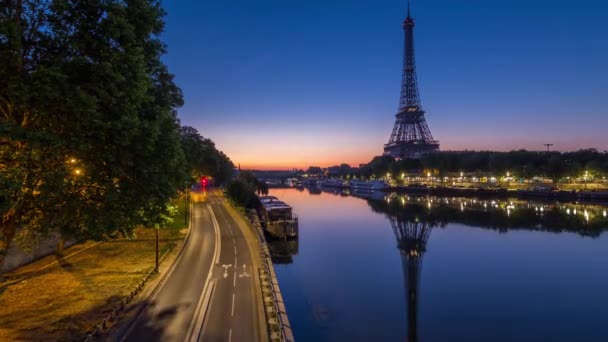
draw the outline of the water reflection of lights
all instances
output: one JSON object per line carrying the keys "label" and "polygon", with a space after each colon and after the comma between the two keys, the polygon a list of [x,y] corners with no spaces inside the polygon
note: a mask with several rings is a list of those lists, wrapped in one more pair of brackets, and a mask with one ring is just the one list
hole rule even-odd
{"label": "water reflection of lights", "polygon": [[473,213],[478,210],[488,212],[488,208],[492,213],[495,210],[500,211],[509,217],[519,217],[528,213],[536,213],[537,219],[544,219],[546,215],[553,218],[559,211],[562,215],[577,216],[579,221],[590,223],[602,218],[604,219],[608,218],[608,208],[599,206],[589,206],[579,203],[558,203],[552,204],[548,203],[523,201],[518,199],[496,200],[471,199],[454,197],[411,196],[394,194],[385,197],[386,203],[391,204],[401,204],[402,207],[417,203],[428,210],[439,210],[441,213],[447,206],[456,209],[459,207],[461,212],[469,212]]}

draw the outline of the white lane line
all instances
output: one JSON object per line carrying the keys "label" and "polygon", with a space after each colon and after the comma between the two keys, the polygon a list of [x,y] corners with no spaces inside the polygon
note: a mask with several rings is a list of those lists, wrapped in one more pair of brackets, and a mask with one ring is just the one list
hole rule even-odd
{"label": "white lane line", "polygon": [[215,236],[215,242],[213,260],[196,308],[195,313],[188,328],[185,341],[196,342],[201,333],[209,302],[213,288],[213,281],[209,287],[212,274],[213,266],[219,262],[221,247],[221,241],[219,227],[214,212],[210,205],[207,205],[213,223]]}
{"label": "white lane line", "polygon": [[230,328],[229,333],[228,341],[231,342],[232,332],[232,328],[231,330]]}
{"label": "white lane line", "polygon": [[234,314],[235,300],[235,295],[233,292],[232,297],[232,304],[231,315],[233,318]]}
{"label": "white lane line", "polygon": [[221,249],[221,242],[219,224],[214,213],[213,209],[209,206],[208,205],[209,212],[210,210],[212,220],[213,222],[214,228],[216,235],[216,242],[217,242],[216,246],[218,247],[217,254],[214,253],[214,262],[216,265],[219,261]]}
{"label": "white lane line", "polygon": [[[145,304],[136,315],[136,318],[132,321],[124,335],[121,337],[120,342],[125,341],[127,337],[131,334],[137,323],[140,319],[143,313],[149,308],[151,303],[154,303],[158,295],[180,262],[185,252],[189,245],[191,234],[196,224],[192,223],[201,216],[195,215],[194,202],[189,202],[190,214],[190,219],[188,225],[188,231],[183,246],[179,252],[177,257],[166,272],[150,295],[148,303]],[[210,269],[213,267],[210,264]]]}
{"label": "white lane line", "polygon": [[239,254],[237,252],[236,246],[235,244],[234,249],[235,255]]}
{"label": "white lane line", "polygon": [[235,270],[233,280],[233,287],[236,287],[236,275],[237,275]]}

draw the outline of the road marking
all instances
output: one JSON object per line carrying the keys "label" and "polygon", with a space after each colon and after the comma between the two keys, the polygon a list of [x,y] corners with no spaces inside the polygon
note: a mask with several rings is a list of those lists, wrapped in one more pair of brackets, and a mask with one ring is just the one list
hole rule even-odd
{"label": "road marking", "polygon": [[[125,341],[127,337],[131,334],[136,325],[140,319],[141,315],[149,308],[150,304],[155,302],[156,298],[164,286],[167,281],[171,276],[181,260],[190,241],[191,232],[192,232],[196,216],[194,216],[195,211],[193,202],[189,203],[190,213],[190,219],[188,225],[188,231],[186,237],[177,257],[170,266],[164,276],[163,276],[150,295],[149,300],[136,314],[135,318],[129,325],[125,334],[120,337],[120,342]],[[210,264],[210,269],[213,267]]]}
{"label": "road marking", "polygon": [[247,273],[246,266],[247,265],[243,264],[243,273],[239,275],[239,278],[245,277],[249,277],[251,276]]}
{"label": "road marking", "polygon": [[235,255],[239,254],[237,252],[236,246],[235,244],[234,249]]}
{"label": "road marking", "polygon": [[232,306],[231,315],[233,318],[234,314],[235,300],[235,293],[233,293],[232,296]]}
{"label": "road marking", "polygon": [[233,287],[236,287],[236,274],[237,276],[236,272],[234,272],[233,283]]}
{"label": "road marking", "polygon": [[208,207],[212,220],[214,227],[216,242],[217,249],[217,253],[216,255],[214,250],[214,262],[215,264],[219,263],[220,254],[221,250],[221,242],[219,224],[217,220],[213,210],[209,204]]}
{"label": "road marking", "polygon": [[229,332],[229,336],[228,341],[231,342],[232,333],[232,329],[230,329]]}
{"label": "road marking", "polygon": [[[203,295],[201,295],[197,304],[196,310],[191,322],[190,327],[196,322],[200,322],[200,328],[198,325],[194,326],[192,333],[189,326],[185,341],[197,342],[201,333],[202,327],[205,317],[210,305],[209,303],[214,290],[214,286],[215,284],[213,280],[211,280],[208,287],[204,289]],[[189,339],[188,334],[193,334]]]}
{"label": "road marking", "polygon": [[224,275],[223,273],[224,278],[227,278],[228,276],[228,269],[233,265],[231,264],[223,264],[222,267],[224,267]]}
{"label": "road marking", "polygon": [[[213,282],[210,280],[213,272],[213,267],[211,267],[209,271],[194,315],[191,321],[186,334],[185,341],[196,342],[201,333],[209,304],[210,297],[213,290]],[[212,265],[217,264],[219,260],[221,248],[221,241],[219,227],[213,210],[209,204],[207,206],[214,226],[215,240],[213,259]]]}

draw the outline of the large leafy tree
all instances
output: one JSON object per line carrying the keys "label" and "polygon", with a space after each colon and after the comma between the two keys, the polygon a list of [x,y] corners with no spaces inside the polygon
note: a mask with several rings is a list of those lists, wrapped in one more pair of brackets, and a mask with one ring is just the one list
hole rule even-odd
{"label": "large leafy tree", "polygon": [[34,236],[54,231],[69,239],[102,238],[121,230],[126,234],[139,224],[153,224],[161,221],[168,201],[185,184],[189,175],[180,143],[179,125],[175,111],[182,103],[181,93],[161,59],[165,47],[159,38],[163,28],[163,11],[158,0],[5,0],[0,5],[0,206],[3,215],[0,225],[0,263],[9,243],[17,231]]}
{"label": "large leafy tree", "polygon": [[189,170],[192,170],[191,180],[194,181],[204,175],[214,177],[217,185],[226,183],[232,176],[234,165],[227,156],[216,148],[215,144],[212,140],[202,137],[198,131],[194,128],[189,126],[183,126],[180,130],[180,135],[181,143]]}

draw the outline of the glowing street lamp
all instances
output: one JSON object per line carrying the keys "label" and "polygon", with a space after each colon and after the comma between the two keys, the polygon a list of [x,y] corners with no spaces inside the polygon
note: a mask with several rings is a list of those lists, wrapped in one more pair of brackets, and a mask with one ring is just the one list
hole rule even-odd
{"label": "glowing street lamp", "polygon": [[74,173],[76,176],[81,176],[83,173],[81,169],[76,169],[75,168]]}

